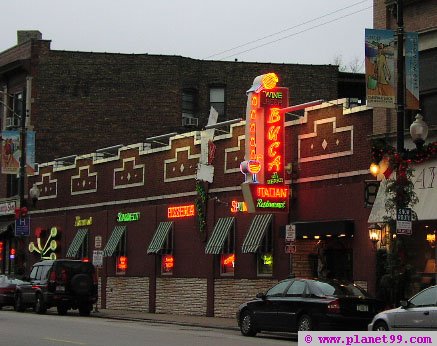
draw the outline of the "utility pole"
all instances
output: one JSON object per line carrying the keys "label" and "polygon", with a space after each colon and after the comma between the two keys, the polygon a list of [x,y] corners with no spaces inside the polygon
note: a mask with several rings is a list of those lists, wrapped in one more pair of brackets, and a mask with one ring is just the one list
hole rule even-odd
{"label": "utility pole", "polygon": [[[26,112],[27,114],[26,107],[26,87],[24,87],[22,94],[22,104],[20,118],[20,158],[19,181],[19,207],[21,211],[23,208],[27,208],[27,204],[25,198],[25,191],[26,165]],[[27,265],[26,246],[25,236],[20,241],[23,253],[23,264],[22,262],[23,275],[27,270]],[[20,214],[20,219],[22,217]]]}

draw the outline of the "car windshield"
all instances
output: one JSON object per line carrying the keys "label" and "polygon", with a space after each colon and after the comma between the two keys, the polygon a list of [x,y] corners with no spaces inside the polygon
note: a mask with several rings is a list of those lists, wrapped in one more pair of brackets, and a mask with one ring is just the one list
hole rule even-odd
{"label": "car windshield", "polygon": [[369,296],[366,292],[359,287],[355,285],[350,283],[330,282],[318,281],[313,281],[314,285],[316,289],[317,293],[315,292],[317,295],[332,296],[338,296],[336,297],[347,296],[358,297]]}

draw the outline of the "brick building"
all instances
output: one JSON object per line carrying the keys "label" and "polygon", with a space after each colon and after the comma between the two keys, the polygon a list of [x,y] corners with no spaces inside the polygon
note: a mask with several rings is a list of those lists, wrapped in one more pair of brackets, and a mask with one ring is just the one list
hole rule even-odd
{"label": "brick building", "polygon": [[[145,141],[148,137],[165,133],[198,130],[205,126],[212,105],[219,112],[218,121],[243,117],[245,107],[245,87],[250,84],[255,76],[273,70],[281,75],[281,83],[293,91],[290,97],[293,104],[320,99],[330,100],[345,97],[364,98],[364,78],[361,74],[339,73],[337,66],[325,65],[270,64],[266,63],[206,61],[174,56],[57,51],[50,48],[50,41],[43,39],[40,31],[18,31],[17,36],[17,45],[0,53],[0,113],[2,130],[15,130],[20,123],[18,116],[23,110],[23,98],[26,105],[26,128],[35,132],[35,162],[40,163],[62,158],[59,162],[71,159],[75,155],[86,154],[104,148]],[[0,240],[5,240],[5,250],[13,246],[13,211],[18,205],[18,180],[16,174],[1,174],[0,179]],[[26,182],[23,197],[27,198],[30,187]],[[4,261],[2,265],[5,269],[9,265]]]}
{"label": "brick building", "polygon": [[[157,312],[232,317],[240,303],[292,273],[299,276],[314,276],[323,275],[317,269],[322,257],[331,276],[356,281],[373,291],[372,256],[365,263],[361,259],[374,251],[367,232],[368,209],[363,204],[363,181],[370,178],[368,170],[370,143],[366,138],[372,127],[372,111],[364,107],[346,108],[346,99],[308,108],[301,119],[286,121],[286,163],[291,163],[285,180],[292,190],[289,213],[249,214],[242,207],[243,196],[240,186],[244,178],[239,169],[240,162],[244,160],[244,121],[231,126],[230,134],[215,133],[214,180],[204,188],[206,229],[200,232],[198,209],[194,206],[200,194],[196,181],[196,169],[201,153],[200,133],[195,131],[171,137],[169,145],[150,149],[141,143],[124,146],[105,158],[94,153],[78,156],[70,163],[62,165],[53,161],[39,165],[39,172],[29,179],[42,191],[36,207],[31,210],[32,225],[29,250],[25,253],[30,263],[54,253],[59,257],[91,258],[94,249],[100,249],[105,254],[101,271],[101,303],[103,307]],[[285,254],[285,224],[296,224],[296,254]],[[263,234],[254,248],[248,249],[244,246],[255,228]],[[127,265],[126,271],[116,267],[121,256]],[[57,228],[57,236],[51,236],[50,229]],[[222,233],[221,241],[212,241]],[[178,299],[174,299],[174,291],[178,291]]]}

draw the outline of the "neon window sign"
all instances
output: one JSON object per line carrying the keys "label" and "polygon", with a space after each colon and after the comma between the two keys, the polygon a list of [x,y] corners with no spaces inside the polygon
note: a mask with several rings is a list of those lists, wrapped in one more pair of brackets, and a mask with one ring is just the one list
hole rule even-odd
{"label": "neon window sign", "polygon": [[162,256],[162,263],[161,267],[162,273],[172,273],[174,268],[174,259],[173,255],[169,254]]}
{"label": "neon window sign", "polygon": [[231,253],[233,254],[222,254],[221,257],[221,273],[224,274],[232,274],[234,273],[235,265],[235,254]]}
{"label": "neon window sign", "polygon": [[195,208],[194,204],[190,204],[188,205],[176,206],[172,207],[168,207],[168,218],[180,218],[191,217],[195,215]]}
{"label": "neon window sign", "polygon": [[125,275],[128,267],[128,257],[126,256],[118,256],[116,259],[116,274],[119,275]]}

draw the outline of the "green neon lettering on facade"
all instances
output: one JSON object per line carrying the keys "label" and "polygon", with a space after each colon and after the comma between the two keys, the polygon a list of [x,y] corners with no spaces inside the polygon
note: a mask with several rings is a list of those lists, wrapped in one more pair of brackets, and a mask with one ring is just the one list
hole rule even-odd
{"label": "green neon lettering on facade", "polygon": [[140,212],[136,212],[132,213],[118,213],[117,223],[118,222],[127,222],[138,221],[140,217]]}

